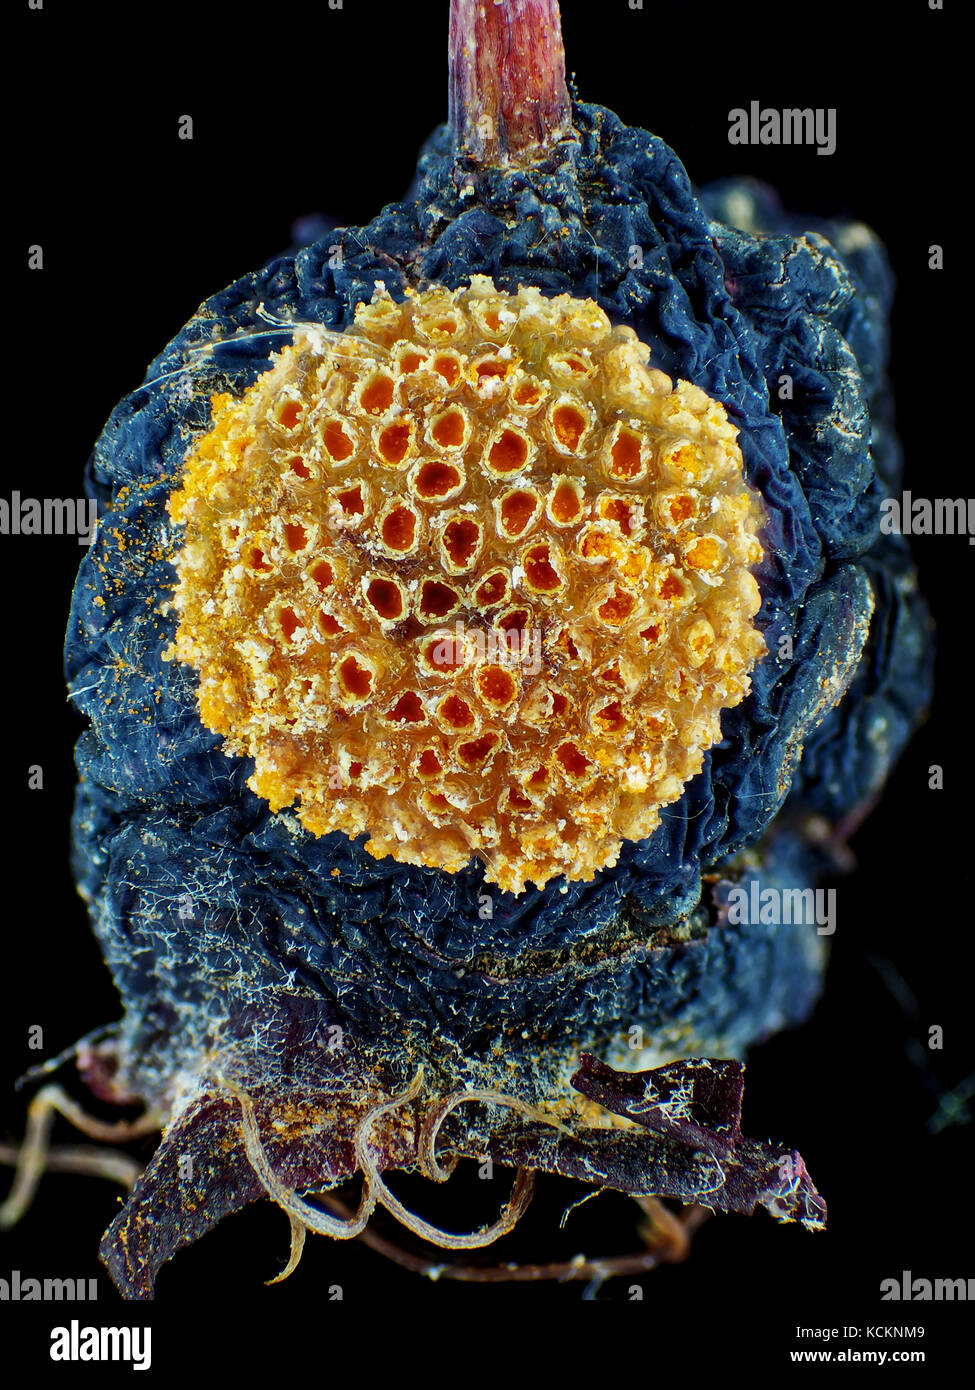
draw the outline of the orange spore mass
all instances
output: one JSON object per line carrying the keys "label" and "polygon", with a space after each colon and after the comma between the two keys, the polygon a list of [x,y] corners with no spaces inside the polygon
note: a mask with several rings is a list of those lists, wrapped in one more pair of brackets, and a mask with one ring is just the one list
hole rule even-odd
{"label": "orange spore mass", "polygon": [[765,643],[752,622],[761,604],[753,569],[761,559],[762,503],[745,481],[736,432],[720,402],[648,366],[648,349],[589,300],[500,291],[484,276],[466,288],[411,293],[399,304],[380,289],[341,336],[303,325],[269,370],[239,397],[216,396],[211,426],[191,447],[169,511],[178,531],[175,640],[165,654],[198,672],[200,716],[231,754],[255,759],[251,788],[277,811],[289,807],[312,834],[367,832],[369,852],[455,872],[477,855],[489,881],[515,893],[559,875],[582,880],[615,862],[623,841],[646,838],[719,737],[721,711],[743,700]]}

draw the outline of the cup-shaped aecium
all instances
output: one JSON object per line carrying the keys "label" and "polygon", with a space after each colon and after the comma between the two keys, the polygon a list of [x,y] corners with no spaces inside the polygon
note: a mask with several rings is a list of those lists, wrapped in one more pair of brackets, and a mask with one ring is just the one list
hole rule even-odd
{"label": "cup-shaped aecium", "polygon": [[745,479],[736,430],[719,401],[649,365],[649,350],[629,327],[614,327],[594,301],[525,288],[503,294],[483,275],[464,288],[411,291],[398,303],[380,286],[343,335],[302,326],[272,366],[240,396],[216,396],[211,427],[191,448],[169,513],[183,529],[174,602],[180,624],[168,655],[196,669],[202,722],[224,737],[226,751],[255,759],[251,786],[276,812],[290,806],[313,833],[368,833],[370,853],[456,872],[476,855],[486,863],[488,880],[516,893],[559,875],[583,880],[616,861],[622,842],[647,838],[720,735],[720,713],[743,700],[765,641],[752,623],[762,601],[752,571],[762,558],[763,508]]}

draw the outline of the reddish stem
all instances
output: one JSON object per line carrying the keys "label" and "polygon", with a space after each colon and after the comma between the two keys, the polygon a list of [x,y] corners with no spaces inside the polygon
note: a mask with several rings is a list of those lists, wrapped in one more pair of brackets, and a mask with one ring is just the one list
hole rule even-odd
{"label": "reddish stem", "polygon": [[558,0],[451,0],[449,35],[449,126],[455,148],[481,163],[530,162],[551,145],[572,133],[570,100],[566,82]]}

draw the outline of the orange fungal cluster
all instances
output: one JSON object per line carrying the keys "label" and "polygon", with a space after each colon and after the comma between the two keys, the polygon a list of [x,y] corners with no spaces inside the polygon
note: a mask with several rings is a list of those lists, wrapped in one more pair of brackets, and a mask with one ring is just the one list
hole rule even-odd
{"label": "orange fungal cluster", "polygon": [[342,335],[304,324],[268,370],[241,397],[215,396],[211,430],[192,447],[169,513],[185,531],[176,559],[178,632],[166,655],[197,670],[201,721],[224,737],[227,752],[255,759],[250,787],[277,811],[290,806],[313,834],[368,832],[370,853],[455,872],[478,855],[491,882],[516,893],[559,875],[581,880],[616,862],[622,842],[648,837],[720,735],[720,712],[742,700],[765,642],[752,623],[761,601],[752,569],[762,557],[760,500],[745,482],[737,434],[720,402],[648,366],[649,351],[628,327],[614,327],[595,302],[523,287],[509,295],[477,275],[457,292],[435,286],[396,302],[381,285]]}

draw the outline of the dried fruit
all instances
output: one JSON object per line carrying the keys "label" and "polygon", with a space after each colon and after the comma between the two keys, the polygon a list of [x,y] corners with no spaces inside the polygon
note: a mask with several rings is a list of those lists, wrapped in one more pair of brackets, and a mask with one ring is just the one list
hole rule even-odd
{"label": "dried fruit", "polygon": [[[825,1207],[794,1152],[741,1138],[742,1054],[755,1039],[806,1016],[819,987],[824,942],[813,927],[735,921],[728,895],[749,880],[781,892],[813,884],[822,866],[812,814],[840,821],[874,797],[928,699],[929,624],[902,540],[879,535],[878,495],[898,479],[883,370],[890,278],[879,244],[836,223],[797,228],[769,196],[724,187],[695,195],[672,151],[604,108],[568,102],[552,0],[486,7],[458,0],[452,10],[451,122],[423,151],[414,193],[361,228],[297,250],[215,295],[150,367],[144,385],[118,406],[95,450],[90,483],[107,516],[77,581],[67,645],[68,679],[91,726],[79,743],[75,870],[126,1009],[117,1031],[76,1053],[87,1080],[102,1098],[140,1099],[164,1138],[102,1250],[124,1294],[147,1298],[161,1263],[224,1216],[267,1192],[290,1214],[296,1258],[305,1228],[354,1237],[380,1203],[422,1237],[452,1249],[478,1248],[510,1229],[527,1202],[533,1170],[563,1172],[624,1191],[822,1224]],[[406,1167],[443,1179],[445,1155],[488,1155],[519,1170],[509,1207],[489,1230],[453,1237],[403,1210],[382,1174]],[[529,679],[509,648],[542,615],[541,670]],[[524,306],[566,318],[544,348],[520,330]],[[309,1199],[363,1172],[357,1215]],[[638,352],[650,353],[628,383],[608,370],[605,351]],[[497,632],[508,656],[467,650],[470,633]],[[794,401],[769,391],[785,369],[804,382]],[[754,234],[727,224],[747,196]]]}

